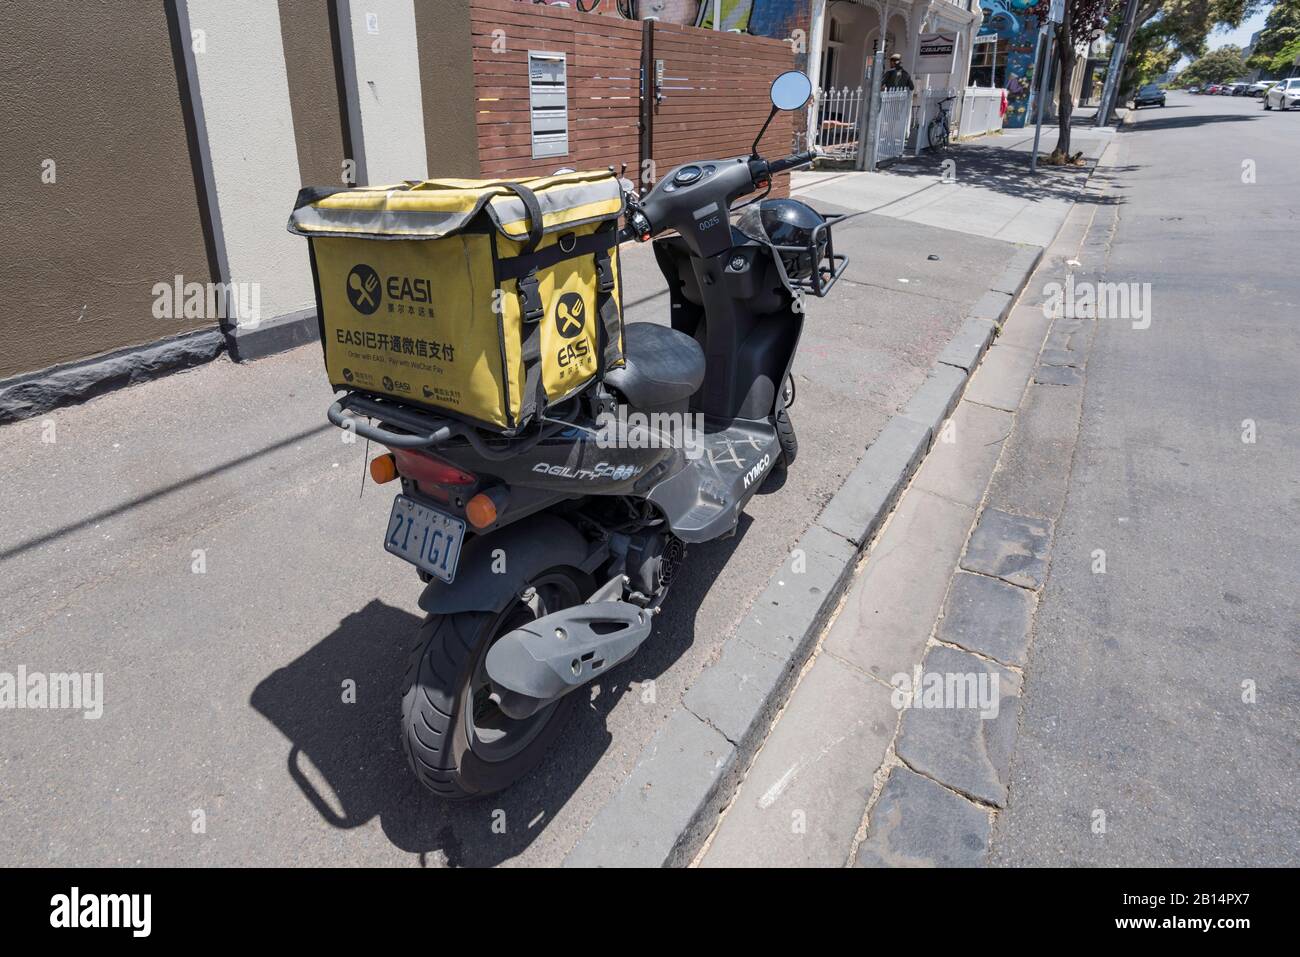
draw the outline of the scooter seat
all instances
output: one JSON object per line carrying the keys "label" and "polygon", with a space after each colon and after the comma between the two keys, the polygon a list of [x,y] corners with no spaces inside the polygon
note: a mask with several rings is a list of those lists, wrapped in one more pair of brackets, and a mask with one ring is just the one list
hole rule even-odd
{"label": "scooter seat", "polygon": [[642,409],[654,409],[687,399],[699,389],[705,377],[705,355],[695,339],[677,330],[651,322],[628,323],[624,330],[625,366],[606,372],[605,383],[624,396],[632,406]]}

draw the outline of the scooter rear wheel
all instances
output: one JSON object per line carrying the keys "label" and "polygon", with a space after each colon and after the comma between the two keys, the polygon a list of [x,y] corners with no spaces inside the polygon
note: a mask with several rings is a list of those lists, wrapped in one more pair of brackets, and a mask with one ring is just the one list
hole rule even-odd
{"label": "scooter rear wheel", "polygon": [[402,747],[412,771],[423,786],[445,800],[464,800],[501,791],[531,771],[540,762],[578,696],[567,695],[525,720],[508,718],[494,703],[483,662],[493,642],[529,620],[581,603],[583,584],[575,571],[554,568],[530,582],[534,595],[530,601],[518,598],[500,614],[478,611],[429,616],[420,630],[418,641],[412,650],[402,688]]}

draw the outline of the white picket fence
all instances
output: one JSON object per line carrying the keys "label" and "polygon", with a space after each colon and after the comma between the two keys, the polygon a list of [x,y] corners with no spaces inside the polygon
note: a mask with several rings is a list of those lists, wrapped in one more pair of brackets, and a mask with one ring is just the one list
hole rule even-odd
{"label": "white picket fence", "polygon": [[833,88],[817,91],[817,115],[819,119],[816,146],[820,154],[834,159],[853,160],[857,154],[858,128],[864,101],[864,90],[860,87],[853,89],[845,87],[838,90]]}
{"label": "white picket fence", "polygon": [[[949,97],[958,97],[948,104],[951,141],[1002,129],[1001,105],[1002,89],[971,87],[958,92],[952,89],[920,90],[914,107],[912,91],[902,88],[882,91],[875,159],[877,163],[901,157],[907,150],[909,138],[914,134],[913,153],[929,148],[929,124],[938,114],[940,103]],[[817,90],[815,115],[818,119],[813,146],[820,155],[837,160],[851,161],[857,158],[859,126],[866,103],[866,89],[845,87]]]}
{"label": "white picket fence", "polygon": [[876,163],[901,157],[905,151],[912,121],[912,92],[908,87],[882,90],[876,140]]}
{"label": "white picket fence", "polygon": [[1001,106],[1004,90],[1000,88],[970,87],[964,90],[960,114],[959,131],[962,138],[980,135],[1001,130],[1003,123]]}

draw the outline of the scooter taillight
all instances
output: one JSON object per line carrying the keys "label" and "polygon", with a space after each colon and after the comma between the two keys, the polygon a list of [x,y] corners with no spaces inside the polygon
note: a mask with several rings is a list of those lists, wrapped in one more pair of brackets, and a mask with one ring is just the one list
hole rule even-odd
{"label": "scooter taillight", "polygon": [[422,485],[426,484],[442,486],[466,487],[475,485],[478,480],[476,476],[424,452],[407,449],[393,449],[398,471],[403,477],[413,480]]}

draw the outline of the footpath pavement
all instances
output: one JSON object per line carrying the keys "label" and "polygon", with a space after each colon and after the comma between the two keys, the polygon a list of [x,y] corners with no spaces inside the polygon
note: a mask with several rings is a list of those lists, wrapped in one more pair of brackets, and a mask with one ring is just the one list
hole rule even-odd
{"label": "footpath pavement", "polygon": [[[932,369],[976,308],[1004,309],[1011,291],[980,307],[992,287],[1021,283],[1038,248],[870,213],[837,230],[837,248],[854,258],[848,274],[828,299],[812,302],[795,370],[800,457],[795,469],[752,501],[736,537],[690,550],[687,568],[644,649],[590,693],[538,772],[499,798],[451,808],[416,786],[398,749],[395,693],[408,643],[419,621],[419,584],[410,567],[382,551],[380,539],[391,498],[361,480],[367,449],[323,421],[330,397],[315,344],[245,366],[223,360],[0,429],[0,479],[6,488],[7,516],[0,534],[0,671],[89,672],[104,675],[104,712],[97,720],[48,711],[5,712],[0,760],[0,863],[201,865],[274,864],[548,865],[562,862],[634,777],[648,748],[683,721],[686,697],[699,687],[798,544],[838,576],[857,548],[837,533],[809,528],[872,447],[888,448],[888,425],[930,381]],[[623,256],[629,321],[667,321],[667,299],[648,247],[628,247]],[[645,860],[625,841],[613,860]],[[340,693],[344,682],[356,682],[355,702]],[[203,811],[206,830],[194,831],[195,811]],[[854,202],[828,189],[825,202]]]}
{"label": "footpath pavement", "polygon": [[1044,284],[1102,266],[1117,211],[1107,195],[1107,171],[1116,162],[1113,148],[1048,249],[1020,302],[1009,313],[967,382],[934,427],[935,441],[869,551],[734,796],[695,860],[702,866],[893,866],[984,865],[989,855],[993,811],[1005,806],[1033,620],[1051,556],[1053,524],[1062,507],[1082,393],[1079,371],[1091,343],[1092,323],[1057,317],[1042,305]]}
{"label": "footpath pavement", "polygon": [[[871,773],[889,749],[899,714],[890,705],[888,680],[898,669],[910,671],[929,636],[952,569],[976,514],[983,488],[948,489],[957,479],[943,474],[954,421],[963,447],[978,450],[978,463],[961,465],[961,477],[992,466],[1020,392],[1011,393],[1015,376],[1023,390],[1047,327],[1020,322],[994,345],[970,388],[988,391],[978,408],[956,410],[963,390],[1043,254],[1042,247],[1026,241],[1000,276],[991,278],[921,385],[884,427],[813,524],[804,532],[754,603],[566,859],[566,866],[675,865],[689,863],[710,840],[704,863],[845,863],[871,792]],[[1086,208],[1073,205],[1084,193],[1084,173],[1049,170],[1019,202],[1018,212],[1007,212],[1008,195],[979,189],[974,179],[962,187],[972,198],[1006,214],[984,230],[1006,234],[1018,220],[1026,238],[1058,234],[1082,241],[1080,218],[1102,201],[1094,194]],[[881,596],[898,615],[858,654],[822,655],[824,627],[835,612],[864,547],[875,540],[870,556],[905,553],[867,587],[862,576],[853,594]],[[796,182],[797,194],[819,206],[871,211],[868,219],[893,219],[892,229],[905,230],[917,208],[888,198],[898,190],[895,173],[868,173]],[[938,487],[930,502],[900,505],[883,532],[879,531],[921,462]],[[996,148],[982,145],[978,154],[957,150],[957,162],[992,164],[1006,171],[1027,156],[984,155]],[[943,580],[929,585],[929,603],[919,601],[913,578],[920,569],[939,569]],[[834,819],[812,811],[798,779],[840,811]],[[967,230],[943,230],[970,243],[986,238]],[[956,190],[956,184],[937,179],[918,190]],[[780,834],[795,834],[801,853],[785,847]],[[1095,154],[1106,148],[1108,133],[1092,140]],[[844,645],[859,644],[838,624]],[[865,747],[859,756],[836,751]]]}
{"label": "footpath pavement", "polygon": [[[1033,143],[1032,131],[1012,130],[969,141],[943,155],[925,153],[916,157],[907,157],[878,172],[825,171],[796,173],[791,187],[808,201],[828,200],[857,209],[870,209],[878,215],[965,233],[1044,247],[1051,243],[1105,147],[1115,138],[1115,130],[1079,127],[1072,130],[1072,147],[1083,152],[1087,165],[1075,168],[1045,169],[1032,178],[1026,169]],[[1055,132],[1045,130],[1043,151],[1050,149]]]}

